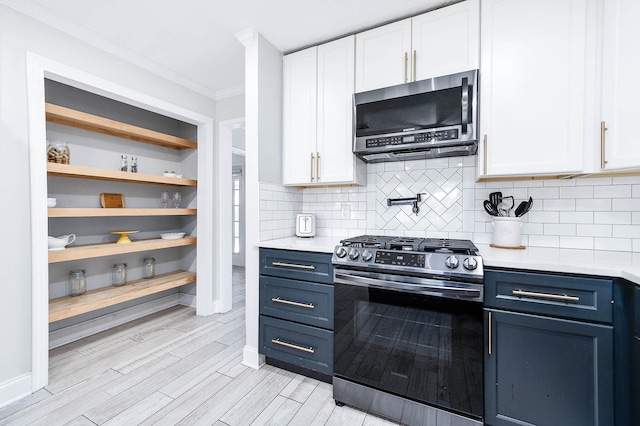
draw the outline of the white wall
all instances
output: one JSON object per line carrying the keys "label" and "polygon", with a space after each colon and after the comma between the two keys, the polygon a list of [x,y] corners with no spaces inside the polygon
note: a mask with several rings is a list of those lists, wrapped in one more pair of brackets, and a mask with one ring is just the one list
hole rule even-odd
{"label": "white wall", "polygon": [[17,381],[28,376],[31,370],[31,269],[29,181],[29,155],[44,155],[44,153],[29,153],[29,127],[27,111],[26,54],[30,52],[86,72],[118,84],[189,109],[211,117],[215,116],[215,101],[193,92],[125,62],[27,17],[0,4],[0,139],[9,156],[3,163],[3,173],[9,184],[2,186],[6,202],[2,215],[2,223],[10,225],[4,227],[3,236],[11,245],[10,250],[4,250],[0,262],[3,278],[0,282],[0,323],[5,324],[0,329],[1,354],[0,371],[0,405],[16,397]]}

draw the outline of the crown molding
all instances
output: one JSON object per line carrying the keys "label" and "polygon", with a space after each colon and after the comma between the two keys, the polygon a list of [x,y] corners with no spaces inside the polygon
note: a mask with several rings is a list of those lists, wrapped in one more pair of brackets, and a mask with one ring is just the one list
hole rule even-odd
{"label": "crown molding", "polygon": [[232,86],[227,88],[218,90],[215,95],[215,100],[221,100],[237,96],[244,95],[245,91],[244,83],[240,85]]}
{"label": "crown molding", "polygon": [[241,44],[242,44],[246,47],[250,45],[256,41],[258,37],[258,32],[252,28],[248,28],[235,34],[235,36]]}
{"label": "crown molding", "polygon": [[[159,76],[209,98],[217,100],[218,92],[214,89],[197,82],[155,62],[147,59],[136,53],[122,46],[112,42],[106,38],[72,21],[53,13],[45,8],[22,3],[17,0],[0,0],[0,4],[4,5],[20,13],[83,42],[97,48],[147,71]],[[220,90],[223,95],[227,89]]]}

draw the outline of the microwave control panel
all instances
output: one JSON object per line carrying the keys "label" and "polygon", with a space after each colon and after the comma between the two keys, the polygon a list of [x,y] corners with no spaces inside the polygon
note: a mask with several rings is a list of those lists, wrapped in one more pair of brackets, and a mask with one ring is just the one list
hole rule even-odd
{"label": "microwave control panel", "polygon": [[366,147],[371,148],[404,144],[430,142],[434,142],[452,140],[458,139],[458,129],[448,129],[446,130],[441,130],[407,135],[403,135],[366,139]]}

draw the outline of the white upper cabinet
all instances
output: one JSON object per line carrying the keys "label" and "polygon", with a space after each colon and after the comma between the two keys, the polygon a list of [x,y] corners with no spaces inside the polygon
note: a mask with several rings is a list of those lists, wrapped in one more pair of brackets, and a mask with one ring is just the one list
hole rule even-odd
{"label": "white upper cabinet", "polygon": [[451,74],[479,68],[480,30],[480,0],[469,0],[412,18],[412,69],[413,81]]}
{"label": "white upper cabinet", "polygon": [[578,173],[584,170],[584,141],[594,137],[593,113],[595,38],[587,34],[589,29],[596,27],[595,0],[483,0],[481,10],[481,58],[480,131],[484,138],[479,141],[478,166],[479,177]]}
{"label": "white upper cabinet", "polygon": [[604,171],[627,168],[640,168],[640,138],[637,131],[637,121],[640,116],[640,85],[637,80],[640,73],[640,57],[637,53],[637,46],[640,36],[637,19],[640,14],[640,2],[636,0],[606,0],[604,4],[603,76],[602,81],[602,110],[601,121],[607,130],[601,135],[601,156],[604,148],[604,155],[599,166]]}
{"label": "white upper cabinet", "polygon": [[479,64],[479,0],[469,0],[414,17],[356,34],[356,92],[360,92],[478,68]]}
{"label": "white upper cabinet", "polygon": [[350,36],[288,55],[284,56],[284,104],[283,181],[284,185],[308,186],[317,185],[364,184],[366,179],[366,165],[352,154],[353,134],[353,125],[352,98],[354,90],[354,36]]}
{"label": "white upper cabinet", "polygon": [[317,74],[317,47],[313,47],[284,56],[283,85],[283,184],[298,184],[311,182],[315,168],[316,136]]}

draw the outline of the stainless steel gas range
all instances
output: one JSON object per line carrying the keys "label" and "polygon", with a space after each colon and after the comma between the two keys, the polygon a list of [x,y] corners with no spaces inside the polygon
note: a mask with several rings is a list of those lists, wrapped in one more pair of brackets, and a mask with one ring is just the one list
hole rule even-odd
{"label": "stainless steel gas range", "polygon": [[334,398],[338,404],[347,404],[410,425],[434,425],[443,424],[480,425],[483,418],[483,263],[477,249],[471,241],[427,238],[413,238],[365,235],[344,240],[335,248],[332,260],[334,271]]}

